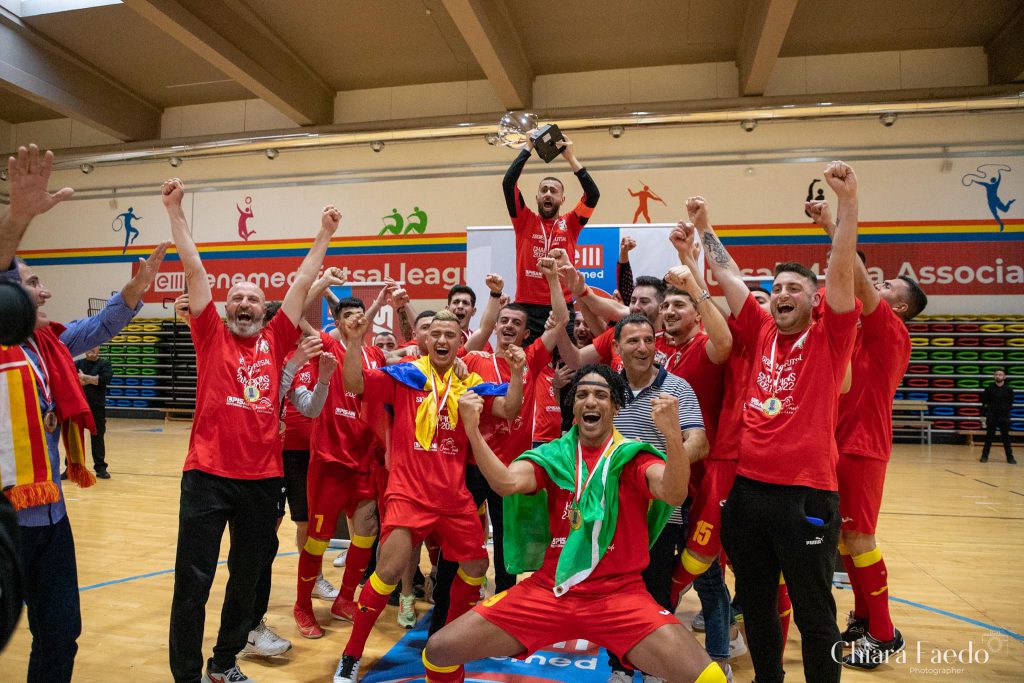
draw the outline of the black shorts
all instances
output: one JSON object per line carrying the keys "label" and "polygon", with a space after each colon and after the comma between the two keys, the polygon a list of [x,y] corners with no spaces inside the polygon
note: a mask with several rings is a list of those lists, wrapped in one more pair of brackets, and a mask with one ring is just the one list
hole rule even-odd
{"label": "black shorts", "polygon": [[283,454],[284,486],[280,503],[280,511],[279,516],[284,517],[284,501],[287,500],[291,520],[297,522],[308,522],[307,485],[307,478],[310,456],[309,451],[297,450],[285,450]]}

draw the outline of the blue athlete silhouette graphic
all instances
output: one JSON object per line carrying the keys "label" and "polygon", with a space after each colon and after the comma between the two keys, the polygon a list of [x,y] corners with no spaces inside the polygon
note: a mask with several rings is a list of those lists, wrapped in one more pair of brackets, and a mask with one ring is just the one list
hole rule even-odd
{"label": "blue athlete silhouette graphic", "polygon": [[[1011,199],[1004,203],[998,195],[1003,172],[1013,171],[1010,167],[1002,164],[986,164],[977,167],[976,172],[966,173],[962,179],[962,183],[965,187],[976,183],[985,189],[989,209],[1000,228],[1000,232],[1004,231],[1005,227],[999,212],[1006,214],[1017,199]],[[994,172],[995,176],[990,176],[990,172]]]}
{"label": "blue athlete silhouette graphic", "polygon": [[139,234],[139,230],[132,226],[131,220],[141,220],[141,218],[133,213],[133,207],[130,207],[125,213],[118,214],[112,222],[112,228],[115,232],[120,231],[123,226],[125,233],[125,242],[122,254],[126,253],[127,247],[135,241]]}

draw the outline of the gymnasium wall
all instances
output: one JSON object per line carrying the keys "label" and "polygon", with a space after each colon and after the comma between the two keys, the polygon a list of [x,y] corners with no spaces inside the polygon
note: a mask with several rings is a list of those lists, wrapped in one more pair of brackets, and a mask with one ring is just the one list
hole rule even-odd
{"label": "gymnasium wall", "polygon": [[[572,133],[578,156],[590,170],[603,194],[593,222],[618,226],[632,224],[639,200],[629,195],[646,185],[666,203],[648,201],[650,222],[670,223],[685,215],[684,198],[697,193],[708,198],[712,219],[738,262],[754,274],[767,273],[779,260],[799,260],[823,270],[827,241],[803,215],[808,186],[833,157],[852,162],[860,180],[862,243],[874,275],[890,278],[902,273],[918,277],[932,298],[928,313],[973,312],[1020,312],[1024,285],[1024,203],[1015,203],[1002,213],[1003,229],[994,221],[984,189],[968,177],[1002,170],[999,201],[1024,198],[1024,112],[1017,112],[903,116],[890,128],[873,118],[763,122],[750,134],[735,123],[655,129],[629,129],[617,140],[603,130]],[[466,226],[508,224],[500,186],[502,174],[516,152],[475,138],[388,144],[380,154],[366,146],[302,151],[284,150],[272,161],[262,154],[187,160],[176,170],[163,161],[97,167],[89,176],[76,170],[55,172],[52,184],[75,186],[77,196],[36,221],[23,241],[22,252],[53,291],[50,317],[67,320],[84,314],[88,297],[104,297],[130,277],[131,264],[170,232],[158,194],[159,182],[175,174],[187,183],[186,210],[220,298],[233,279],[257,275],[273,297],[282,292],[318,226],[321,206],[332,202],[345,216],[326,263],[349,268],[350,277],[372,280],[388,275],[408,280],[415,298],[442,299],[447,286],[464,277]],[[520,182],[529,200],[540,178],[551,173],[564,179],[572,199],[579,189],[562,159],[547,166],[534,158]],[[180,264],[171,261],[147,301],[147,315],[162,315],[158,301],[181,290]],[[131,208],[139,236],[126,250],[119,217]],[[244,240],[239,231],[240,212],[248,207],[253,215],[244,224],[253,234]],[[387,234],[398,215],[405,234]]]}

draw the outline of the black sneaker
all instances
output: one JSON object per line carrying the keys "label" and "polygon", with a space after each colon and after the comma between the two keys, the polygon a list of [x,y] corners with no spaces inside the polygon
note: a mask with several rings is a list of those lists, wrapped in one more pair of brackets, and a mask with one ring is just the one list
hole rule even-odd
{"label": "black sneaker", "polygon": [[843,665],[851,668],[867,670],[872,670],[883,664],[888,663],[890,658],[905,649],[905,643],[898,629],[894,629],[894,639],[885,642],[879,641],[868,634],[854,643],[850,654],[843,657]]}
{"label": "black sneaker", "polygon": [[237,665],[223,672],[216,672],[212,671],[212,660],[210,660],[201,683],[254,683],[256,682],[249,678],[241,671]]}
{"label": "black sneaker", "polygon": [[988,456],[986,455],[982,455],[979,461],[983,463],[988,462]]}
{"label": "black sneaker", "polygon": [[340,660],[333,677],[333,683],[355,683],[357,680],[360,660],[354,657],[347,655],[343,655]]}
{"label": "black sneaker", "polygon": [[95,476],[99,479],[109,479],[112,477],[111,476],[108,472],[104,470],[105,471],[97,471]]}
{"label": "black sneaker", "polygon": [[847,628],[841,634],[841,638],[845,646],[849,647],[852,644],[867,635],[868,621],[866,618],[859,618],[854,615],[853,611],[848,613]]}
{"label": "black sneaker", "polygon": [[1007,463],[1010,464],[1017,464],[1017,463],[1016,459],[1012,456],[1010,456],[1009,458],[1008,456]]}

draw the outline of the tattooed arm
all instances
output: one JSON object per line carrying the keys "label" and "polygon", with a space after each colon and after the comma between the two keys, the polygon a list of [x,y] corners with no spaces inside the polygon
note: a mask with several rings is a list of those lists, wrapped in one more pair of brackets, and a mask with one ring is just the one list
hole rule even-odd
{"label": "tattooed arm", "polygon": [[750,293],[742,278],[742,274],[738,266],[726,250],[709,222],[706,203],[703,197],[691,197],[687,202],[687,209],[690,220],[698,230],[705,250],[706,261],[712,273],[722,288],[732,314],[738,316]]}

